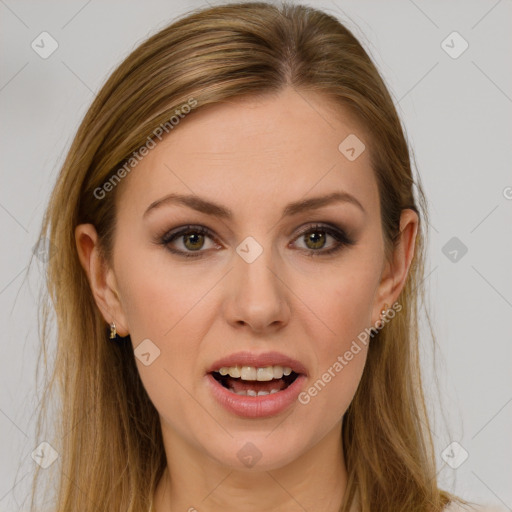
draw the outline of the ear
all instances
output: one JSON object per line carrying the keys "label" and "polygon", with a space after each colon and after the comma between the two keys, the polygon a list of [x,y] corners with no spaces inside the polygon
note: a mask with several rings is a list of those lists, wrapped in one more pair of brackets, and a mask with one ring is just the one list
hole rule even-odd
{"label": "ear", "polygon": [[100,253],[98,245],[98,238],[94,224],[80,224],[75,229],[75,240],[80,261],[87,275],[91,289],[96,303],[107,323],[115,322],[117,333],[121,336],[125,336],[129,334],[128,327],[121,303],[117,287],[115,276],[113,269],[109,267],[107,263]]}
{"label": "ear", "polygon": [[381,318],[381,312],[386,302],[390,308],[400,294],[405,284],[408,273],[414,254],[416,237],[419,225],[419,221],[417,213],[410,209],[404,209],[401,214],[399,239],[391,257],[391,261],[386,261],[384,266],[376,296],[372,316],[372,326]]}

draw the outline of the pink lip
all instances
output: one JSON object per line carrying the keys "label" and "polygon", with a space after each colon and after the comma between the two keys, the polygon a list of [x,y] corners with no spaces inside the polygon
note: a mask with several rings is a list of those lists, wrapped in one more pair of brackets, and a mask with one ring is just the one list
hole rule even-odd
{"label": "pink lip", "polygon": [[242,417],[251,418],[262,418],[275,415],[283,411],[296,402],[306,377],[303,375],[299,375],[292,384],[285,389],[276,393],[257,397],[238,395],[230,391],[220,384],[211,374],[207,374],[206,378],[210,389],[215,399],[226,409],[230,412]]}
{"label": "pink lip", "polygon": [[261,354],[257,354],[247,351],[242,352],[239,352],[220,359],[211,365],[207,372],[218,371],[221,367],[240,366],[251,366],[256,367],[277,366],[290,367],[295,373],[300,374],[307,375],[307,369],[298,361],[278,352],[266,352]]}
{"label": "pink lip", "polygon": [[[296,401],[306,379],[307,369],[298,361],[278,352],[268,352],[260,354],[244,351],[220,359],[210,366],[207,372],[206,379],[213,396],[219,404],[232,413],[247,418],[263,418],[278,414],[286,409]],[[277,366],[290,367],[298,376],[293,383],[283,390],[276,393],[256,397],[239,395],[228,390],[212,376],[210,372],[217,371],[223,367],[237,366],[235,365],[256,367]]]}

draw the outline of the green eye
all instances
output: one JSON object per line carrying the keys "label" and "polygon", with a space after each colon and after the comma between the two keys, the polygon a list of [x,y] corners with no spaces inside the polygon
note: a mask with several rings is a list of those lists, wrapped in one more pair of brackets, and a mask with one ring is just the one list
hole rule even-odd
{"label": "green eye", "polygon": [[[354,244],[354,241],[347,236],[343,230],[326,225],[319,224],[312,226],[308,226],[307,229],[302,232],[296,240],[302,239],[307,247],[304,250],[308,251],[310,256],[322,256],[334,253],[340,250],[345,246],[349,246]],[[326,245],[327,237],[328,235],[336,241],[329,249],[321,249]]]}
{"label": "green eye", "polygon": [[194,232],[190,234],[181,235],[184,241],[185,248],[195,251],[201,249],[204,244],[204,234],[198,234]]}
{"label": "green eye", "polygon": [[307,232],[311,234],[305,236],[305,240],[307,245],[309,241],[313,244],[312,245],[307,247],[313,249],[321,249],[325,244],[326,238],[325,231],[323,235],[318,236],[318,235],[321,231],[317,230],[313,231]]}
{"label": "green eye", "polygon": [[[165,234],[158,242],[164,246],[172,253],[185,257],[203,257],[208,250],[203,250],[207,239],[212,240],[215,249],[219,249],[220,245],[216,243],[216,239],[212,232],[207,228],[203,226],[188,225],[177,230],[173,230]],[[345,246],[353,245],[355,242],[348,237],[342,229],[329,225],[316,224],[318,225],[309,226],[298,235],[293,241],[302,240],[305,245],[305,247],[299,249],[306,252],[308,256],[322,256],[334,253],[340,250]],[[324,249],[328,241],[327,236],[335,240],[331,247]],[[184,250],[171,246],[181,241]]]}

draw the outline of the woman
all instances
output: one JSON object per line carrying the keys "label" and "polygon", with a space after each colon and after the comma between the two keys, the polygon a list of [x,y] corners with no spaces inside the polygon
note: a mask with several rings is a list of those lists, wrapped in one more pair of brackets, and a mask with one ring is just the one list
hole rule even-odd
{"label": "woman", "polygon": [[421,185],[413,180],[406,141],[393,102],[373,63],[349,30],[324,12],[301,6],[242,3],[209,8],[180,19],[139,46],[108,79],[83,120],[53,191],[41,232],[51,240],[47,281],[58,325],[58,347],[49,392],[58,384],[62,405],[60,429],[51,443],[59,454],[55,511],[284,510],[385,512],[455,510],[459,501],[437,487],[432,442],[425,410],[418,357],[418,300],[421,294],[427,214]]}

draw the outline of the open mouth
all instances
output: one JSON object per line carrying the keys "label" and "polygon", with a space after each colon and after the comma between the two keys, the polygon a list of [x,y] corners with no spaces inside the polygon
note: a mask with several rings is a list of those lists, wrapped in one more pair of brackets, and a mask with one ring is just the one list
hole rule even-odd
{"label": "open mouth", "polygon": [[211,374],[216,381],[233,393],[244,396],[262,396],[277,393],[286,389],[298,378],[299,374],[295,372],[289,367],[275,366],[260,367],[242,366],[236,366],[232,367],[223,367],[216,371],[212,371]]}

